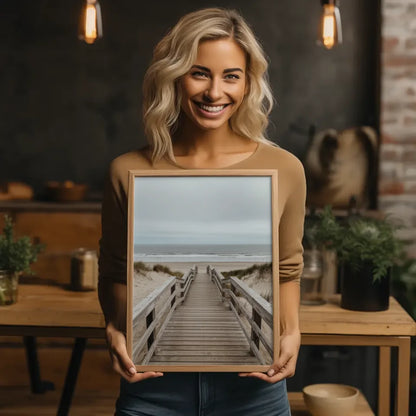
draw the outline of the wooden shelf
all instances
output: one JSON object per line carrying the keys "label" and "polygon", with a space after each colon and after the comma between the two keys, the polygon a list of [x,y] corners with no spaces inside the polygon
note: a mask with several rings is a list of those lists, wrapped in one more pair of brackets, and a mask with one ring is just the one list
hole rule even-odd
{"label": "wooden shelf", "polygon": [[25,212],[94,212],[101,213],[101,202],[97,201],[87,201],[65,202],[40,201],[30,200],[26,200],[24,201],[0,201],[0,211]]}
{"label": "wooden shelf", "polygon": [[[291,408],[292,416],[311,416],[311,413],[307,409],[303,399],[303,394],[300,392],[288,392],[289,399]],[[353,415],[356,416],[375,416],[374,412],[371,409],[364,395],[360,392],[358,399],[357,405],[355,411]]]}

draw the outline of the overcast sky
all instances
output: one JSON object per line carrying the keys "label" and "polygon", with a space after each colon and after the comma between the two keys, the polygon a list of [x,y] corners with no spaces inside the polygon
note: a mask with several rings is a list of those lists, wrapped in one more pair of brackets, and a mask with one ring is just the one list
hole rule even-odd
{"label": "overcast sky", "polygon": [[135,244],[271,244],[271,177],[203,177],[135,177],[135,201],[134,238]]}

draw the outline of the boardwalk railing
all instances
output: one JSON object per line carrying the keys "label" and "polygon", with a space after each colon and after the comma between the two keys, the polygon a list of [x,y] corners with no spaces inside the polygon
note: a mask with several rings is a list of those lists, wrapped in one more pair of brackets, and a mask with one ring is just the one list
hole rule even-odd
{"label": "boardwalk railing", "polygon": [[[273,357],[273,346],[271,340],[266,337],[264,333],[263,322],[270,328],[269,332],[272,332],[273,324],[272,305],[241,280],[235,277],[226,278],[219,272],[210,266],[207,266],[207,272],[218,289],[224,302],[233,310],[248,341],[252,352],[259,359],[262,364],[266,364],[264,357],[260,350],[260,344],[264,347],[271,357]],[[251,313],[243,306],[242,298],[250,305]],[[241,316],[245,318],[244,322]]]}
{"label": "boardwalk railing", "polygon": [[223,275],[214,268],[212,268],[209,264],[207,267],[207,273],[219,291],[221,296],[222,301],[225,303],[228,308],[230,308],[230,305],[228,304],[229,298],[229,290],[230,288],[229,279],[224,277]]}
{"label": "boardwalk railing", "polygon": [[165,283],[156,289],[147,296],[133,308],[132,324],[133,328],[133,335],[144,323],[146,328],[140,339],[134,342],[132,351],[133,361],[137,361],[137,356],[144,346],[147,345],[147,352],[142,360],[140,360],[143,365],[147,364],[152,356],[159,340],[174,311],[185,299],[188,293],[191,284],[197,273],[197,268],[195,265],[187,274],[180,278],[171,277],[167,279]]}

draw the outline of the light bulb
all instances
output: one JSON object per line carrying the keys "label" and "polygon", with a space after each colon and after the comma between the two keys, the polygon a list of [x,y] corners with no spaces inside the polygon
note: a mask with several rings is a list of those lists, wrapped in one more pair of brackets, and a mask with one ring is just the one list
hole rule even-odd
{"label": "light bulb", "polygon": [[334,11],[334,5],[324,5],[324,9],[322,33],[322,41],[325,47],[329,49],[333,47],[335,43],[335,37],[336,25]]}
{"label": "light bulb", "polygon": [[323,8],[322,12],[320,29],[319,34],[319,41],[325,48],[329,49],[333,48],[337,44],[342,43],[342,35],[341,22],[339,10],[336,4],[335,0],[321,0]]}
{"label": "light bulb", "polygon": [[96,40],[97,36],[96,13],[97,15],[95,5],[89,4],[88,4],[86,9],[85,22],[85,41],[88,43],[92,43]]}
{"label": "light bulb", "polygon": [[86,43],[90,44],[94,43],[97,39],[102,37],[102,24],[100,4],[99,4],[98,0],[86,0],[85,7],[82,14],[80,25],[80,29],[79,38],[84,40]]}

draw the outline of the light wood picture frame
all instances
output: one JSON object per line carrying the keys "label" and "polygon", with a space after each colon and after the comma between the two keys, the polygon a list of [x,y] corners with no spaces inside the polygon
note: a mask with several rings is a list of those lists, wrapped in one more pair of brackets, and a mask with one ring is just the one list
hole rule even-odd
{"label": "light wood picture frame", "polygon": [[279,356],[279,258],[278,235],[278,172],[274,170],[199,169],[195,170],[129,170],[128,212],[127,349],[138,371],[243,372],[266,371]]}

